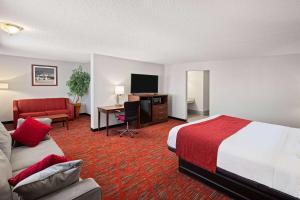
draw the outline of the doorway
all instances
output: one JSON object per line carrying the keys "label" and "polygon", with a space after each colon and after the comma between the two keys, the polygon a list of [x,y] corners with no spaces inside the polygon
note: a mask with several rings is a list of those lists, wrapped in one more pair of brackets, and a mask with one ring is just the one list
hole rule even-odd
{"label": "doorway", "polygon": [[187,87],[186,85],[187,90],[186,94],[187,122],[191,122],[205,118],[209,116],[209,75],[210,75],[208,70],[201,70],[197,71],[187,71],[186,75],[187,77],[186,81]]}

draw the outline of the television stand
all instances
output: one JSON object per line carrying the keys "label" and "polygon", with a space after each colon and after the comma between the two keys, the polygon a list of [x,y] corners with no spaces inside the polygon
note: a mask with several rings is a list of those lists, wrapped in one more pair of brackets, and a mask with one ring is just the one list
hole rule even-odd
{"label": "television stand", "polygon": [[129,95],[138,96],[155,96],[160,94],[157,93],[133,93]]}
{"label": "television stand", "polygon": [[147,93],[143,94],[132,94],[128,95],[128,101],[140,101],[140,117],[138,127],[145,127],[154,124],[167,121],[168,119],[168,95],[162,94],[154,94]]}

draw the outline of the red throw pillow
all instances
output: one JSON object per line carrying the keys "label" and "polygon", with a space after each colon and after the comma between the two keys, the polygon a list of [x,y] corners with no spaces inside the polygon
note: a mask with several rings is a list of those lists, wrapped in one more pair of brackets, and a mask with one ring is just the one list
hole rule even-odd
{"label": "red throw pillow", "polygon": [[23,124],[19,127],[16,130],[12,135],[12,139],[27,146],[32,147],[36,146],[37,145],[43,140],[46,135],[51,129],[51,127],[40,122],[30,117],[27,117]]}
{"label": "red throw pillow", "polygon": [[62,156],[54,155],[56,154],[52,154],[46,157],[42,160],[34,164],[23,170],[14,177],[10,178],[8,181],[10,185],[14,186],[18,184],[19,182],[32,175],[49,167],[56,164],[68,161],[66,157]]}

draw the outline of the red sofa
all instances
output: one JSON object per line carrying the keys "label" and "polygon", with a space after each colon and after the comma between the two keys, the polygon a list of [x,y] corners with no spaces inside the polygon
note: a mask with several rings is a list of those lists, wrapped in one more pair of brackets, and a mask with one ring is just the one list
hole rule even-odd
{"label": "red sofa", "polygon": [[70,103],[68,98],[43,98],[41,99],[26,99],[14,100],[13,103],[13,112],[14,122],[15,126],[16,126],[18,118],[25,118],[29,116],[34,117],[51,115],[60,114],[68,114],[69,118],[69,120],[73,120],[74,118],[74,105]]}

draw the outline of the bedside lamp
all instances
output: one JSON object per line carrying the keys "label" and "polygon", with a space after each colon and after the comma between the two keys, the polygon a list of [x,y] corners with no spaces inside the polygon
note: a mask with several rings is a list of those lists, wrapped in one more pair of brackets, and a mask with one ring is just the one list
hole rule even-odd
{"label": "bedside lamp", "polygon": [[8,89],[8,83],[0,83],[0,89]]}
{"label": "bedside lamp", "polygon": [[115,86],[115,93],[117,97],[117,105],[120,106],[122,105],[119,103],[119,97],[124,94],[124,86]]}

